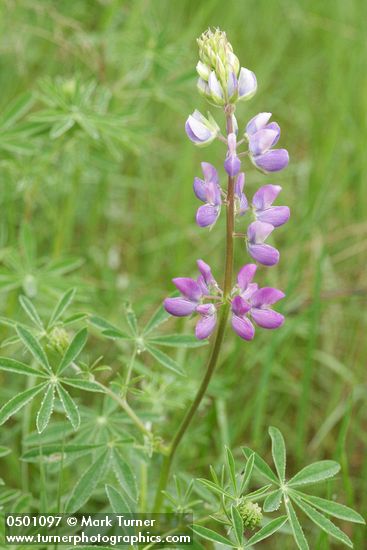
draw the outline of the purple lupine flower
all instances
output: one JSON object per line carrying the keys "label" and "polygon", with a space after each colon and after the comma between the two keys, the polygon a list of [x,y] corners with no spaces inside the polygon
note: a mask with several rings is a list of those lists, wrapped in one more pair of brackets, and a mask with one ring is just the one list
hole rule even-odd
{"label": "purple lupine flower", "polygon": [[210,144],[217,136],[220,130],[219,126],[217,124],[211,115],[209,114],[207,119],[196,109],[193,114],[189,116],[186,122],[185,128],[187,135],[192,142],[198,146],[205,146]]}
{"label": "purple lupine flower", "polygon": [[289,156],[286,149],[270,149],[278,142],[280,135],[280,127],[276,122],[268,123],[272,113],[260,113],[252,118],[247,125],[245,135],[249,142],[249,148],[250,158],[255,166],[265,173],[273,172],[281,170],[287,166],[289,161]]}
{"label": "purple lupine flower", "polygon": [[233,290],[240,293],[233,297],[231,306],[232,314],[231,324],[235,332],[242,338],[246,340],[252,340],[255,334],[255,330],[253,325],[249,318],[250,316],[258,326],[269,329],[279,328],[284,323],[284,316],[273,310],[269,307],[284,297],[284,293],[274,288],[266,287],[259,289],[256,283],[252,283],[253,278],[257,268],[256,264],[247,264],[242,267],[237,276],[237,287]]}
{"label": "purple lupine flower", "polygon": [[201,163],[204,179],[195,177],[193,186],[195,194],[199,200],[206,203],[198,208],[196,216],[196,221],[199,226],[202,227],[212,226],[216,221],[220,213],[221,205],[221,190],[220,190],[218,174],[215,168],[209,163],[205,162]]}
{"label": "purple lupine flower", "polygon": [[248,243],[247,242],[248,251],[252,258],[264,265],[268,266],[272,266],[278,263],[280,255],[277,249],[269,245],[264,243],[267,237],[271,234],[274,229],[274,226],[268,223],[256,221],[250,224],[247,231]]}
{"label": "purple lupine flower", "polygon": [[237,175],[241,168],[241,162],[237,155],[236,150],[237,145],[236,142],[236,134],[233,132],[228,135],[228,149],[226,158],[224,163],[224,167],[228,175],[232,177]]}
{"label": "purple lupine flower", "polygon": [[203,303],[204,299],[210,299],[210,295],[221,296],[222,292],[212,274],[210,266],[202,260],[198,260],[197,263],[200,273],[197,280],[190,278],[174,278],[173,282],[182,295],[180,297],[168,298],[164,299],[164,307],[169,314],[180,317],[188,316],[195,312],[199,314],[200,318],[196,325],[195,334],[198,339],[205,339],[214,331],[217,319],[217,310],[215,305],[209,302]]}
{"label": "purple lupine flower", "polygon": [[183,278],[174,278],[173,282],[178,290],[180,291],[181,295],[180,297],[168,298],[164,300],[164,306],[167,312],[174,316],[178,316],[179,317],[191,315],[196,309],[199,304],[203,294],[202,288],[198,282],[191,278]]}
{"label": "purple lupine flower", "polygon": [[196,337],[200,340],[208,338],[211,335],[215,328],[217,320],[217,311],[215,306],[211,302],[206,304],[202,304],[197,307],[196,310],[200,315],[201,317],[197,323],[195,329],[195,333]]}
{"label": "purple lupine flower", "polygon": [[272,206],[272,204],[282,189],[280,185],[273,185],[269,184],[261,187],[255,194],[252,202],[255,216],[257,220],[271,224],[275,227],[279,227],[287,222],[290,216],[290,209],[286,206]]}
{"label": "purple lupine flower", "polygon": [[244,192],[243,191],[245,183],[245,174],[242,172],[238,174],[235,185],[235,213],[241,216],[245,214],[248,209],[248,202]]}
{"label": "purple lupine flower", "polygon": [[200,274],[197,281],[201,287],[204,294],[220,294],[221,291],[217,282],[213,276],[211,270],[210,266],[206,263],[202,259],[197,260],[197,264]]}

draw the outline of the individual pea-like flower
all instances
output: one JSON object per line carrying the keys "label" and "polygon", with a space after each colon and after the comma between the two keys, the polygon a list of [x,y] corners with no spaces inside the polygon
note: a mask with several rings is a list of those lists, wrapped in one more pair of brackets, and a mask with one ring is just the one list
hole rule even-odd
{"label": "individual pea-like flower", "polygon": [[240,74],[239,74],[237,90],[238,94],[238,100],[247,100],[251,99],[256,92],[257,88],[257,80],[255,74],[247,68],[241,67]]}
{"label": "individual pea-like flower", "polygon": [[188,137],[195,145],[200,146],[205,146],[210,144],[218,135],[221,130],[209,112],[208,119],[203,116],[198,110],[195,110],[193,114],[189,116],[186,122],[185,127],[186,132]]}
{"label": "individual pea-like flower", "polygon": [[240,292],[232,298],[231,308],[232,314],[231,324],[234,331],[242,338],[246,340],[252,340],[255,333],[255,328],[249,317],[260,327],[268,329],[274,329],[280,327],[284,321],[284,316],[277,312],[271,309],[272,305],[277,302],[285,296],[282,291],[270,287],[258,288],[257,284],[252,282],[256,269],[256,264],[247,264],[241,268],[237,280],[237,287],[235,287],[234,292]]}
{"label": "individual pea-like flower", "polygon": [[215,328],[217,320],[217,309],[215,305],[209,301],[204,302],[205,298],[210,301],[210,296],[221,297],[222,292],[212,274],[210,266],[202,260],[198,260],[197,263],[200,273],[197,280],[190,278],[174,278],[173,282],[182,296],[164,299],[164,307],[169,314],[180,317],[189,316],[195,312],[199,314],[200,318],[196,325],[195,333],[197,338],[201,340],[209,337]]}
{"label": "individual pea-like flower", "polygon": [[228,148],[226,158],[224,163],[224,167],[228,175],[232,177],[238,174],[241,168],[241,162],[237,154],[236,149],[237,145],[236,134],[232,131],[228,136],[227,142]]}
{"label": "individual pea-like flower", "polygon": [[204,177],[204,180],[200,178],[196,177],[193,186],[195,194],[199,200],[206,203],[198,208],[196,216],[196,221],[199,226],[202,227],[212,226],[216,221],[220,213],[221,205],[221,192],[219,184],[219,180],[217,170],[209,163],[204,162],[201,164]]}
{"label": "individual pea-like flower", "polygon": [[273,185],[269,184],[261,187],[255,194],[252,202],[254,214],[257,220],[273,225],[274,227],[278,227],[286,223],[290,216],[290,211],[288,206],[272,206],[273,201],[276,199],[282,188],[278,185]]}
{"label": "individual pea-like flower", "polygon": [[249,155],[251,160],[256,167],[265,173],[280,171],[288,165],[289,160],[289,156],[286,149],[270,149],[278,142],[280,135],[280,127],[276,122],[268,123],[272,113],[260,113],[252,118],[247,125],[245,136],[249,143]]}
{"label": "individual pea-like flower", "polygon": [[247,246],[249,254],[253,259],[266,266],[272,266],[278,263],[280,255],[277,249],[265,243],[264,242],[274,229],[272,224],[259,221],[255,221],[250,224],[247,231]]}

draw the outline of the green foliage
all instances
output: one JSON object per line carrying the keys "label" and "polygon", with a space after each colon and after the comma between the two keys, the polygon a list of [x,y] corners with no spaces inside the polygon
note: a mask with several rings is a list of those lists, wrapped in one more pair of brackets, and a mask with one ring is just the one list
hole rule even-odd
{"label": "green foliage", "polygon": [[[47,501],[49,510],[62,512],[83,475],[107,448],[109,462],[97,483],[82,493],[89,499],[80,508],[89,511],[105,509],[149,511],[162,458],[168,442],[199,385],[208,348],[192,337],[192,321],[167,322],[167,313],[158,307],[173,276],[190,275],[190,266],[200,257],[214,265],[222,266],[224,247],[222,220],[207,240],[192,225],[196,206],[192,191],[200,160],[217,163],[217,148],[196,153],[184,135],[184,121],[193,108],[204,109],[195,89],[196,38],[209,25],[225,28],[243,65],[257,72],[259,91],[252,104],[240,105],[238,113],[242,125],[257,112],[270,111],[286,130],[283,144],[290,149],[291,163],[281,180],[284,202],[293,208],[289,230],[276,237],[284,255],[279,269],[268,271],[269,283],[286,289],[286,323],[279,335],[257,335],[256,342],[248,345],[226,338],[219,368],[176,458],[171,484],[165,492],[165,510],[195,512],[196,529],[209,529],[206,545],[212,546],[210,514],[219,519],[224,538],[238,544],[233,532],[231,508],[238,500],[261,503],[265,524],[258,531],[245,534],[247,543],[274,550],[293,550],[295,536],[300,546],[326,550],[348,543],[335,525],[343,529],[345,520],[353,523],[347,531],[356,548],[364,548],[365,528],[358,512],[367,508],[365,357],[367,354],[365,307],[366,178],[365,2],[3,2],[0,9],[2,71],[0,108],[1,219],[0,219],[0,508],[5,511],[38,512]],[[266,425],[280,426],[287,442],[289,500],[286,504],[279,477],[286,465],[278,432],[274,432],[274,470],[268,464]],[[118,454],[127,466],[121,484],[113,467],[112,455]],[[243,463],[236,447],[242,441],[257,452],[244,449],[247,458]],[[254,192],[255,172],[245,180],[249,199]],[[225,484],[220,466],[224,460],[232,462]],[[192,478],[206,475],[212,463],[212,479],[193,484]],[[268,542],[261,533],[279,529]],[[229,517],[219,509],[224,499]],[[231,448],[235,463],[235,491]]]}
{"label": "green foliage", "polygon": [[[276,476],[265,461],[255,452],[248,448],[242,448],[247,463],[241,473],[241,488],[238,492],[238,477],[235,461],[232,452],[226,447],[226,462],[220,478],[211,470],[213,480],[199,479],[198,482],[219,498],[220,509],[212,517],[226,527],[227,534],[231,537],[229,541],[219,534],[202,526],[194,525],[194,531],[202,537],[238,548],[249,548],[278,531],[287,523],[297,546],[301,550],[309,549],[309,545],[298,517],[293,506],[293,503],[320,529],[346,546],[353,547],[353,543],[346,534],[333,524],[327,516],[331,515],[347,521],[365,523],[364,519],[352,509],[331,501],[301,492],[295,487],[323,482],[336,475],[341,468],[336,462],[325,460],[308,465],[289,480],[286,475],[286,450],[283,435],[276,427],[269,427],[269,433],[272,443],[272,455],[277,474]],[[253,473],[272,483],[251,492],[245,490],[251,479]],[[266,517],[262,518],[261,509],[256,500],[264,500],[263,509],[266,514],[276,512],[283,503],[285,514],[273,519]],[[243,541],[243,533],[258,527],[261,523],[265,524],[247,541]]]}

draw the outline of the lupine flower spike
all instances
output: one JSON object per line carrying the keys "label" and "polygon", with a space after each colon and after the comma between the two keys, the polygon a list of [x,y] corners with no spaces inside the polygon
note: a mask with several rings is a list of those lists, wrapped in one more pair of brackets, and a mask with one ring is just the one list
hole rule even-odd
{"label": "lupine flower spike", "polygon": [[[252,117],[248,123],[243,137],[239,139],[238,124],[234,114],[237,101],[249,100],[257,92],[257,79],[252,71],[241,66],[224,32],[217,29],[207,31],[198,39],[199,59],[197,66],[199,91],[211,105],[224,109],[226,121],[226,137],[222,134],[219,126],[211,114],[206,118],[197,110],[187,118],[185,129],[190,140],[197,146],[208,145],[217,138],[225,142],[224,170],[228,179],[228,190],[221,189],[217,168],[208,162],[201,162],[203,178],[195,177],[193,187],[196,197],[203,203],[197,210],[196,221],[199,226],[213,228],[223,207],[229,208],[227,216],[237,217],[237,224],[247,224],[244,229],[240,228],[226,237],[232,240],[235,235],[245,239],[247,252],[256,263],[269,267],[276,265],[280,258],[278,249],[267,242],[274,230],[287,222],[290,215],[289,207],[273,205],[281,190],[281,186],[271,183],[260,187],[254,194],[251,203],[246,196],[245,185],[245,172],[241,170],[241,162],[248,157],[253,165],[265,174],[280,171],[288,165],[289,159],[287,150],[275,148],[280,138],[280,126],[275,122],[270,122],[271,112],[262,112]],[[177,278],[172,280],[182,296],[165,299],[164,306],[168,312],[178,317],[198,314],[200,318],[196,325],[196,335],[200,340],[212,335],[216,325],[218,312],[224,306],[231,309],[231,321],[234,331],[244,340],[252,340],[255,333],[255,325],[268,329],[278,328],[284,323],[284,317],[270,307],[285,296],[282,291],[268,287],[260,288],[253,281],[257,266],[252,263],[245,265],[239,272],[236,285],[230,290],[227,268],[224,290],[220,289],[213,277],[209,266],[198,259],[199,279]]]}

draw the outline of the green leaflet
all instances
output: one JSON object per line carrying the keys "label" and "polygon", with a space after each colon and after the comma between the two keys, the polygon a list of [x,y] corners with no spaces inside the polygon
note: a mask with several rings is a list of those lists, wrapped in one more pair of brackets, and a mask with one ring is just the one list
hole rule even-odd
{"label": "green leaflet", "polygon": [[75,430],[77,430],[80,424],[80,415],[77,406],[67,391],[58,383],[57,388],[58,395],[61,401],[67,417]]}
{"label": "green leaflet", "polygon": [[109,459],[109,455],[107,451],[104,451],[91,465],[84,473],[75,486],[70,496],[65,508],[65,513],[73,513],[80,509],[88,500],[97,486],[102,476],[106,470],[107,463]]}
{"label": "green leaflet", "polygon": [[53,409],[55,393],[55,384],[49,384],[36,417],[36,424],[38,432],[41,433],[46,427],[50,419]]}
{"label": "green leaflet", "polygon": [[0,411],[0,426],[4,423],[13,415],[17,412],[29,402],[47,386],[46,382],[26,390],[18,394],[4,404]]}

